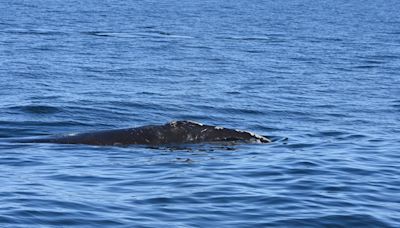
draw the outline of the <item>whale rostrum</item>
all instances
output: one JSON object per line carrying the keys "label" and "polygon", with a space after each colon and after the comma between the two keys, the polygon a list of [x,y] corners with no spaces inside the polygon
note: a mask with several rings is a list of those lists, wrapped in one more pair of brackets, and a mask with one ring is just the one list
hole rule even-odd
{"label": "whale rostrum", "polygon": [[185,121],[175,121],[167,123],[163,125],[149,125],[140,127],[120,129],[97,131],[82,133],[53,136],[41,138],[34,138],[19,140],[16,142],[33,143],[46,143],[69,144],[107,145],[129,145],[133,144],[152,145],[179,144],[215,143],[222,143],[226,142],[239,143],[271,143],[270,139],[264,136],[256,134],[251,132],[226,128],[198,123],[193,121],[183,120]]}

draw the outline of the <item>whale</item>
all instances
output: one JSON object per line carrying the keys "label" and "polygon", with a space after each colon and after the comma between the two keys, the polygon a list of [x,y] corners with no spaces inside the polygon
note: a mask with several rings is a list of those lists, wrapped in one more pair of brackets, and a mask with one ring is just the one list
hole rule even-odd
{"label": "whale", "polygon": [[269,143],[272,141],[267,137],[247,131],[227,128],[204,124],[188,120],[182,120],[169,122],[161,125],[148,125],[139,127],[119,129],[105,130],[80,133],[57,135],[45,137],[21,139],[14,141],[20,143],[43,143],[66,144],[80,144],[104,146],[148,145],[188,144],[211,143]]}

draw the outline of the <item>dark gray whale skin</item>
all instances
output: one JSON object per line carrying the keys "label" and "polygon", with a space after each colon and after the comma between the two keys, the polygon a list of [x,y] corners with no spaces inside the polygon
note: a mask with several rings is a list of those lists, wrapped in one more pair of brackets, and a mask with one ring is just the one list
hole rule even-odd
{"label": "dark gray whale skin", "polygon": [[150,125],[134,128],[98,131],[91,132],[39,138],[16,140],[16,142],[23,143],[45,143],[68,144],[109,145],[129,145],[133,144],[146,145],[188,144],[207,143],[222,143],[226,142],[241,143],[268,143],[272,141],[264,136],[258,135],[250,132],[197,123],[192,121],[174,121],[163,125]]}

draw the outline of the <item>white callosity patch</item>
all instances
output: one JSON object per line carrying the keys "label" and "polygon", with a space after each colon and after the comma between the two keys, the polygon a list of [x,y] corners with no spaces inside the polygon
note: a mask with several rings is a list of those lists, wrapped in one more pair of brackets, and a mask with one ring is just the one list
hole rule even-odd
{"label": "white callosity patch", "polygon": [[175,127],[177,126],[177,121],[173,121],[169,123],[170,126]]}
{"label": "white callosity patch", "polygon": [[235,131],[242,133],[246,133],[255,138],[259,140],[256,141],[259,143],[263,142],[260,140],[268,141],[268,142],[272,141],[267,138],[261,135],[256,134],[252,132],[246,131],[235,129]]}

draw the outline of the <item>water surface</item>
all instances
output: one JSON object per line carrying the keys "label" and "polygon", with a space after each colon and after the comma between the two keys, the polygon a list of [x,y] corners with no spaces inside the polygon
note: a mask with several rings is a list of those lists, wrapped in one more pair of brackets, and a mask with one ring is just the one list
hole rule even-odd
{"label": "water surface", "polygon": [[[9,227],[94,227],[211,227],[400,227],[400,164],[400,78],[400,5],[398,1],[294,1],[122,1],[0,1],[0,183],[0,226]],[[179,119],[189,119],[209,124],[248,130],[282,139],[267,145],[251,145],[223,146],[209,145],[150,148],[141,146],[127,147],[98,147],[79,145],[26,144],[11,143],[6,140],[13,138],[157,124]]]}

